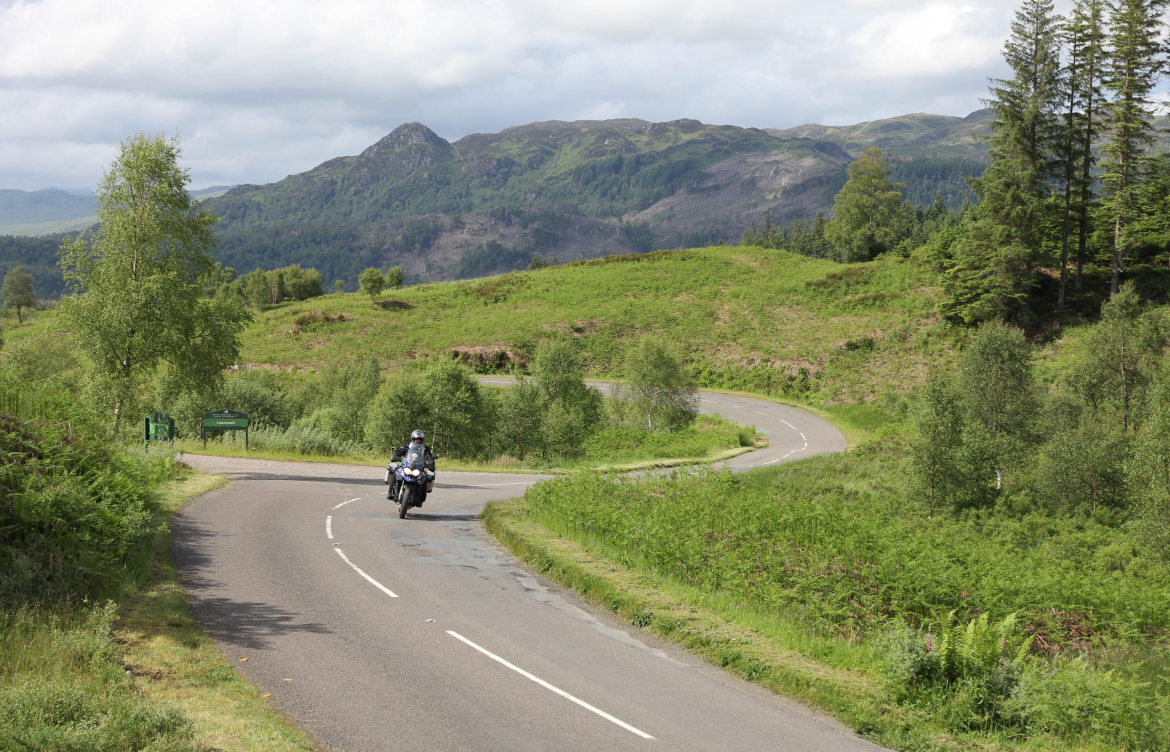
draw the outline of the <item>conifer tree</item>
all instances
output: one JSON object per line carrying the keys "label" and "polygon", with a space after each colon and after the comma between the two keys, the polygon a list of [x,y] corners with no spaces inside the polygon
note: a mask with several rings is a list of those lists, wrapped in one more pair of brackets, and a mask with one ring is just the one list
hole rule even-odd
{"label": "conifer tree", "polygon": [[1104,0],[1078,0],[1066,29],[1070,38],[1075,35],[1079,46],[1079,68],[1071,72],[1067,84],[1073,91],[1074,106],[1080,114],[1074,139],[1076,152],[1081,161],[1076,181],[1079,198],[1076,205],[1078,238],[1075,283],[1076,289],[1083,290],[1083,270],[1089,233],[1090,209],[1094,199],[1092,170],[1096,162],[1094,143],[1100,132],[1101,109],[1103,105],[1102,80],[1105,59]]}
{"label": "conifer tree", "polygon": [[1132,243],[1131,226],[1139,211],[1141,182],[1146,149],[1151,142],[1153,113],[1150,95],[1166,64],[1161,36],[1166,0],[1119,0],[1111,13],[1108,35],[1110,54],[1106,63],[1105,86],[1114,96],[1105,109],[1105,123],[1108,139],[1102,150],[1104,157],[1105,212],[1113,226],[1113,248],[1111,294],[1117,294],[1125,256]]}
{"label": "conifer tree", "polygon": [[1044,259],[1048,232],[1048,199],[1054,152],[1059,143],[1060,70],[1059,59],[1059,19],[1050,0],[1024,0],[1014,19],[1003,53],[1014,74],[1011,79],[993,79],[987,104],[995,112],[990,140],[991,165],[972,185],[981,200],[966,238],[955,246],[955,256],[946,281],[952,313],[971,323],[997,317],[1015,318],[1026,305],[1040,262]]}
{"label": "conifer tree", "polygon": [[1093,140],[1096,133],[1101,95],[1102,22],[1103,0],[1078,0],[1071,16],[1063,26],[1062,30],[1067,62],[1061,73],[1063,89],[1063,108],[1058,160],[1063,196],[1061,232],[1060,285],[1058,306],[1063,308],[1066,301],[1068,262],[1074,214],[1077,222],[1078,242],[1076,264],[1076,287],[1081,290],[1085,248],[1088,231],[1088,210],[1092,195]]}

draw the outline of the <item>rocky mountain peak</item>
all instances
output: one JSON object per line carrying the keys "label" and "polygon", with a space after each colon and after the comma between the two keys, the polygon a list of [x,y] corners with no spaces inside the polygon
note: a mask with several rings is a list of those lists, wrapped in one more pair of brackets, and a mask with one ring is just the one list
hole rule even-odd
{"label": "rocky mountain peak", "polygon": [[439,136],[426,126],[420,123],[414,122],[403,124],[395,129],[389,134],[362,152],[361,157],[372,157],[378,154],[397,150],[415,144],[432,144],[446,148],[450,148],[449,142]]}

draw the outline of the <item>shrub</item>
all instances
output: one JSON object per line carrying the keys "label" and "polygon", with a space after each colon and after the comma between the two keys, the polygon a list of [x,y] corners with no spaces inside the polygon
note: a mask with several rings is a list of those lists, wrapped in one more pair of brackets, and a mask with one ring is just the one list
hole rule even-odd
{"label": "shrub", "polygon": [[1128,749],[1166,749],[1170,744],[1170,703],[1159,697],[1148,683],[1135,682],[1112,671],[1095,671],[1081,658],[1055,665],[1034,665],[1025,672],[1006,705],[1009,716],[1032,732],[1048,732],[1068,739],[1096,739]]}
{"label": "shrub", "polygon": [[66,425],[0,417],[0,573],[0,600],[17,601],[99,591],[116,588],[149,533],[153,506],[149,496],[150,478],[134,458],[118,447],[74,432]]}
{"label": "shrub", "polygon": [[392,447],[403,445],[409,438],[411,431],[422,426],[428,426],[433,423],[428,406],[417,377],[401,373],[386,380],[370,405],[364,434],[366,444],[375,451],[388,452]]}

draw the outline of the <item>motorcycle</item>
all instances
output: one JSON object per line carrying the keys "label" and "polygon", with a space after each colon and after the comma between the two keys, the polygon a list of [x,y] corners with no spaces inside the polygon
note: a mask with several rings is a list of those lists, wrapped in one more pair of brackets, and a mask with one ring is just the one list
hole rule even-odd
{"label": "motorcycle", "polygon": [[385,481],[390,487],[386,497],[395,501],[399,507],[398,513],[400,518],[405,518],[410,508],[422,506],[427,495],[432,491],[436,473],[432,467],[428,467],[427,458],[422,448],[416,448],[412,445],[407,447],[404,457],[396,450],[387,468]]}

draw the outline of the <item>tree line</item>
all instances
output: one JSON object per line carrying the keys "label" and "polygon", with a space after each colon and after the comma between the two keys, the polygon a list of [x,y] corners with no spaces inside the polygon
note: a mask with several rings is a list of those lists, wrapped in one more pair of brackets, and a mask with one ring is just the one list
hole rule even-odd
{"label": "tree line", "polygon": [[1154,91],[1166,70],[1165,0],[1077,0],[1068,16],[1057,15],[1050,0],[1025,0],[1015,15],[1003,52],[1011,77],[991,80],[986,104],[993,112],[988,140],[991,163],[980,173],[973,172],[965,178],[977,201],[954,208],[941,193],[929,209],[911,208],[905,198],[906,184],[891,180],[893,172],[878,149],[869,149],[848,168],[848,180],[835,198],[833,215],[776,229],[767,219],[763,228],[749,227],[742,242],[847,262],[865,261],[881,253],[916,254],[937,270],[946,297],[942,311],[954,320],[972,324],[996,319],[1029,325],[1044,307],[1066,310],[1073,295],[1084,296],[1099,279],[1115,295],[1126,278],[1134,279],[1147,297],[1165,295],[1170,288],[1170,152],[1152,152],[1156,106]]}
{"label": "tree line", "polygon": [[1025,322],[1034,311],[1034,293],[1046,268],[1058,275],[1055,306],[1066,307],[1070,280],[1075,291],[1085,289],[1085,264],[1099,261],[1109,268],[1109,292],[1117,293],[1129,266],[1167,261],[1166,209],[1170,194],[1165,178],[1170,155],[1148,153],[1153,140],[1154,90],[1166,67],[1163,39],[1165,4],[1162,0],[1078,0],[1067,17],[1058,16],[1048,0],[1026,0],[1016,14],[1003,54],[1013,76],[992,81],[987,103],[993,110],[990,167],[973,185],[980,200],[971,217],[937,255],[952,315],[969,323],[998,318]]}
{"label": "tree line", "polygon": [[[251,443],[254,448],[322,455],[385,453],[405,443],[414,429],[423,429],[432,448],[443,456],[466,460],[489,461],[505,458],[519,461],[572,459],[580,456],[586,443],[600,432],[629,429],[639,432],[677,432],[689,426],[697,412],[694,381],[674,353],[657,340],[646,340],[630,350],[625,366],[626,383],[618,390],[620,399],[606,403],[597,389],[585,385],[582,355],[572,342],[549,342],[538,347],[530,365],[513,385],[501,388],[482,386],[465,366],[453,360],[437,360],[418,372],[383,373],[374,358],[325,369],[316,376],[293,378],[263,370],[246,371],[226,379],[222,384],[195,392],[164,377],[157,381],[147,409],[167,409],[175,416],[180,437],[198,437],[203,413],[227,405],[247,413],[254,428]],[[231,442],[238,438],[227,434],[221,440]]]}

